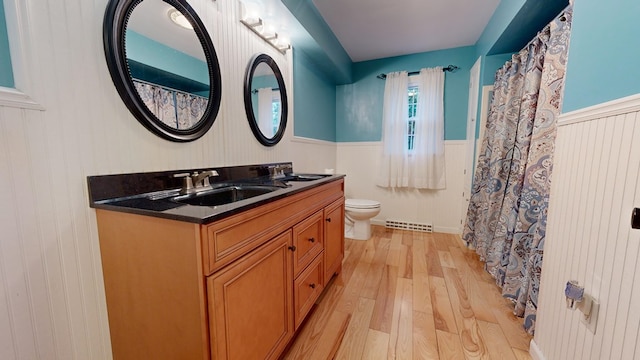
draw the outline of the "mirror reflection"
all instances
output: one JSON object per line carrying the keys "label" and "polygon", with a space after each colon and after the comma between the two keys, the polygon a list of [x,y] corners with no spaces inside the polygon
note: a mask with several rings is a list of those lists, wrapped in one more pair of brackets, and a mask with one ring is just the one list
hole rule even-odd
{"label": "mirror reflection", "polygon": [[201,44],[189,20],[177,9],[161,0],[143,0],[132,11],[127,24],[125,39],[125,52],[127,65],[136,91],[147,108],[163,124],[172,129],[187,130],[192,128],[202,121],[209,99],[210,83],[207,61]]}
{"label": "mirror reflection", "polygon": [[258,54],[252,58],[247,68],[244,93],[246,114],[252,131],[259,142],[267,146],[274,146],[282,139],[286,126],[288,106],[285,84],[281,71],[274,60],[267,54]]}
{"label": "mirror reflection", "polygon": [[260,63],[255,70],[251,82],[251,98],[254,117],[261,132],[266,138],[272,138],[277,133],[280,126],[281,112],[281,98],[277,80],[272,69],[265,63]]}

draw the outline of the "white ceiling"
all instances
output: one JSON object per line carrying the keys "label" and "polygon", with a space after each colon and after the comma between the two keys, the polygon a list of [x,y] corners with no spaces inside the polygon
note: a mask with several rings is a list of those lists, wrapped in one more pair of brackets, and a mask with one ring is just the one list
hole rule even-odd
{"label": "white ceiling", "polygon": [[[336,36],[353,62],[466,46],[475,44],[501,0],[312,0],[315,7]],[[186,30],[177,27],[168,20],[167,12],[170,6],[160,0],[148,0],[142,2],[134,12],[129,25],[141,34],[166,44],[198,58],[205,57],[193,30]],[[241,0],[246,4],[257,6],[261,17],[279,24],[278,32],[286,37],[297,38],[304,30],[280,0]]]}
{"label": "white ceiling", "polygon": [[128,24],[128,28],[142,35],[201,60],[206,61],[203,49],[194,30],[186,29],[178,26],[171,21],[168,14],[174,7],[160,0],[146,0],[138,4],[131,14]]}
{"label": "white ceiling", "polygon": [[345,50],[354,62],[466,46],[475,44],[501,0],[327,0],[312,0],[319,12],[336,36]]}

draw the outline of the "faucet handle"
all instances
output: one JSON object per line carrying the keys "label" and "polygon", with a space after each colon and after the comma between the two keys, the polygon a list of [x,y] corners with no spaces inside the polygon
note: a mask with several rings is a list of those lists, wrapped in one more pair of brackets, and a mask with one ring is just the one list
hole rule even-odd
{"label": "faucet handle", "polygon": [[178,174],[174,174],[173,177],[176,178],[183,178],[183,186],[181,192],[182,193],[188,193],[193,192],[194,188],[192,179],[191,174],[187,173],[180,173]]}

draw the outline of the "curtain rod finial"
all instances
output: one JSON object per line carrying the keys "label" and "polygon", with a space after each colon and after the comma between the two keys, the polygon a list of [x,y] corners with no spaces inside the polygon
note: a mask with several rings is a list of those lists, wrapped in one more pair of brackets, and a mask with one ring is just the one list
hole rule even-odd
{"label": "curtain rod finial", "polygon": [[449,65],[442,70],[446,71],[453,72],[461,68],[455,65]]}

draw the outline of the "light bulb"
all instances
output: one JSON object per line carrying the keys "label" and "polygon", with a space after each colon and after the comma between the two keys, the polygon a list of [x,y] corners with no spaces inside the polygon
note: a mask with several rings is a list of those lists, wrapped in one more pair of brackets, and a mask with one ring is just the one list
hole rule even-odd
{"label": "light bulb", "polygon": [[177,9],[173,8],[169,10],[168,15],[172,22],[177,25],[184,28],[193,30],[193,27],[187,18],[180,12]]}

